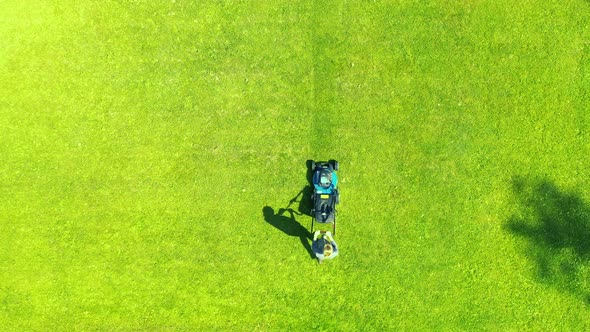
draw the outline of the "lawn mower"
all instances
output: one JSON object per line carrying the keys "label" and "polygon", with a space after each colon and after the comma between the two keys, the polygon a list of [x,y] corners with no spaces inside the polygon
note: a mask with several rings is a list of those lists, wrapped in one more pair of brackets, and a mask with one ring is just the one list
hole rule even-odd
{"label": "lawn mower", "polygon": [[338,182],[338,178],[336,172],[338,169],[338,161],[333,160],[326,162],[312,161],[310,163],[313,188],[311,213],[312,219],[312,234],[314,230],[315,223],[328,224],[332,224],[333,232],[331,233],[336,234],[336,206],[339,202],[339,193],[337,188]]}

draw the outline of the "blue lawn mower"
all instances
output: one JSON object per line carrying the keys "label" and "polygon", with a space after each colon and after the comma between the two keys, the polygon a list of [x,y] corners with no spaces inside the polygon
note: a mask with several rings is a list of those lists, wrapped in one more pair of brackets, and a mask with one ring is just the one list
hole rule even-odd
{"label": "blue lawn mower", "polygon": [[312,227],[311,232],[314,232],[315,223],[326,224],[332,224],[333,234],[336,235],[336,206],[339,202],[338,179],[336,172],[338,169],[338,161],[332,160],[326,162],[312,161],[310,163],[312,175],[313,192],[312,197],[312,207],[311,211],[312,221]]}

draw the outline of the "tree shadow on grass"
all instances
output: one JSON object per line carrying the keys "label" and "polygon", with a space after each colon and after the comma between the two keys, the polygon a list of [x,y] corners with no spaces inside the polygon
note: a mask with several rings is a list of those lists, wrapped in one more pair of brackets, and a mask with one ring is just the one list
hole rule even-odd
{"label": "tree shadow on grass", "polygon": [[586,304],[590,304],[590,207],[578,194],[561,190],[550,181],[544,180],[515,177],[512,182],[513,190],[519,204],[519,210],[506,222],[506,229],[512,233],[525,238],[528,244],[527,253],[537,266],[536,278],[541,282],[551,285],[561,290],[569,292],[583,299]]}
{"label": "tree shadow on grass", "polygon": [[273,208],[269,206],[265,206],[262,210],[265,221],[289,236],[298,237],[303,246],[307,251],[311,258],[315,258],[309,241],[312,239],[311,234],[309,230],[296,221],[295,215],[302,215],[291,208],[281,208],[276,214]]}

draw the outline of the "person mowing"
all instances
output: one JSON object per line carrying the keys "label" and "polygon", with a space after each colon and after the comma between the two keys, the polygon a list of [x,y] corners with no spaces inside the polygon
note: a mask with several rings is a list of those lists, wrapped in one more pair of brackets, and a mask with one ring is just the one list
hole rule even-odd
{"label": "person mowing", "polygon": [[312,245],[312,249],[318,261],[320,265],[324,259],[332,259],[338,255],[338,247],[330,231],[325,231],[327,232],[317,230],[314,234]]}

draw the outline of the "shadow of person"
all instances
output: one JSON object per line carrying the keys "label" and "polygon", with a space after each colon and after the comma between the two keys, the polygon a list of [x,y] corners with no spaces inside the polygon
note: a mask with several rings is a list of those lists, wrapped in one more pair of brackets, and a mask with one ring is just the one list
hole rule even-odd
{"label": "shadow of person", "polygon": [[[265,221],[289,236],[299,237],[302,244],[312,258],[315,257],[309,242],[311,239],[311,233],[296,220],[295,215],[302,215],[290,208],[281,208],[276,214],[273,208],[269,206],[265,206],[262,210]],[[287,212],[289,216],[284,216]]]}

